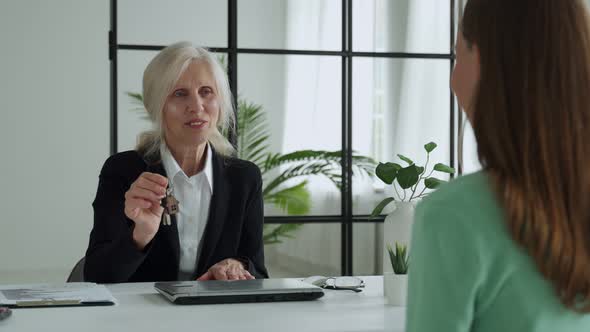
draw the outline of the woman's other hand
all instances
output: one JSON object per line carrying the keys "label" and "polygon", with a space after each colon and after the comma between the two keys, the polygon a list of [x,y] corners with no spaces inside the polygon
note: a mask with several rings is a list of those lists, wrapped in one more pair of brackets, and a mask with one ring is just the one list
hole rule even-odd
{"label": "woman's other hand", "polygon": [[213,280],[246,280],[255,279],[244,267],[244,266],[241,262],[237,260],[232,258],[228,258],[219,262],[211,267],[207,272],[197,279],[198,281]]}

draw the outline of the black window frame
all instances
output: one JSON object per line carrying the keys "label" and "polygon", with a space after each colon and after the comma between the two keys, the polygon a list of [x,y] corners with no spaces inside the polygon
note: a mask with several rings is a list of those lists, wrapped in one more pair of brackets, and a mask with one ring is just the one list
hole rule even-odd
{"label": "black window frame", "polygon": [[[210,47],[210,51],[228,53],[228,74],[235,106],[238,88],[237,82],[238,54],[340,56],[342,60],[342,176],[341,199],[341,215],[295,216],[269,216],[264,218],[265,224],[308,223],[318,224],[325,223],[341,223],[341,275],[353,275],[353,223],[383,223],[385,217],[370,218],[366,215],[353,215],[352,184],[352,79],[353,59],[359,57],[390,59],[438,59],[449,60],[449,69],[451,73],[455,63],[454,51],[456,24],[456,0],[449,0],[450,10],[450,26],[449,53],[372,52],[363,52],[353,51],[353,14],[352,10],[353,0],[342,0],[342,51],[249,48],[238,48],[238,0],[228,0],[228,48]],[[119,44],[117,37],[117,0],[111,0],[109,42],[110,80],[110,154],[116,154],[118,149],[118,104],[117,96],[118,54],[118,50],[159,51],[166,45],[149,45]],[[456,150],[459,124],[463,123],[462,112],[456,112],[456,102],[453,94],[449,87],[450,116],[449,120],[450,132],[450,144],[449,148],[450,166],[455,168],[456,160]],[[231,132],[229,139],[236,146],[236,132]]]}

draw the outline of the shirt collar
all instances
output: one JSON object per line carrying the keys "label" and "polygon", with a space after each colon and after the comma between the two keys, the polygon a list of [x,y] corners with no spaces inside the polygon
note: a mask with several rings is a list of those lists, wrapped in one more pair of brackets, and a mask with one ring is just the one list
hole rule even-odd
{"label": "shirt collar", "polygon": [[213,190],[213,181],[212,160],[212,150],[209,143],[208,143],[206,147],[206,158],[204,167],[204,171],[205,177],[209,186],[212,194]]}
{"label": "shirt collar", "polygon": [[[190,180],[181,168],[173,156],[168,148],[165,143],[162,143],[160,147],[160,152],[163,164],[166,172],[169,178],[172,179],[180,173],[183,178]],[[209,188],[213,193],[213,182],[212,159],[212,150],[208,142],[205,152],[206,156],[204,168],[201,172],[195,175],[204,174],[206,180],[209,186]]]}

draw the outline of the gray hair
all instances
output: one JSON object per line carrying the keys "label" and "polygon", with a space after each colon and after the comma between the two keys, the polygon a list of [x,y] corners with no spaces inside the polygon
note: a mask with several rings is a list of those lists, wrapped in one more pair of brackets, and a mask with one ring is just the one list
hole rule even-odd
{"label": "gray hair", "polygon": [[154,57],[145,69],[143,77],[143,103],[154,128],[139,134],[136,150],[141,154],[149,158],[158,155],[160,146],[164,141],[163,108],[168,96],[182,74],[192,61],[202,61],[210,67],[214,77],[220,105],[219,116],[215,129],[209,138],[209,142],[217,152],[225,156],[229,156],[235,154],[235,149],[224,135],[235,127],[235,118],[233,102],[227,76],[223,67],[214,55],[204,48],[194,46],[188,42],[178,42],[165,48]]}

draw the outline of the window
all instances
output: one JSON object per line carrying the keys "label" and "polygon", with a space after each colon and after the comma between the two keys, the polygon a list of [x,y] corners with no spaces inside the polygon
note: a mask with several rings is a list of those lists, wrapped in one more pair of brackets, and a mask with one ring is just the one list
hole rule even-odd
{"label": "window", "polygon": [[[269,135],[268,152],[286,155],[295,151],[327,151],[337,162],[331,170],[332,178],[320,175],[296,178],[284,183],[274,190],[290,189],[304,181],[309,194],[310,209],[287,212],[277,204],[265,203],[265,222],[270,230],[279,226],[295,228],[294,224],[303,224],[293,234],[294,238],[266,246],[267,263],[272,276],[301,276],[319,274],[381,274],[381,218],[369,219],[368,215],[389,190],[377,179],[358,171],[349,156],[353,153],[382,161],[392,161],[397,153],[423,158],[423,144],[434,141],[439,145],[434,158],[454,166],[458,125],[460,119],[449,85],[453,59],[455,0],[246,0],[240,1],[174,0],[164,4],[160,1],[111,1],[113,21],[111,52],[113,66],[112,152],[132,149],[138,133],[150,126],[126,92],[140,92],[143,69],[158,50],[173,42],[185,40],[207,47],[227,60],[232,88],[240,103],[259,105],[265,114]],[[264,171],[265,185],[288,168],[288,163]]]}

